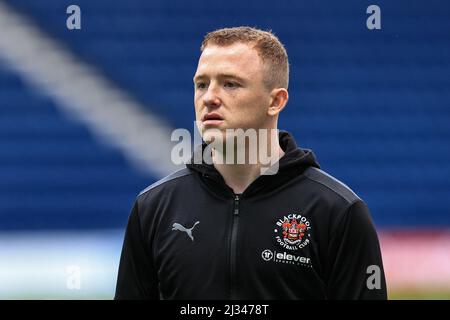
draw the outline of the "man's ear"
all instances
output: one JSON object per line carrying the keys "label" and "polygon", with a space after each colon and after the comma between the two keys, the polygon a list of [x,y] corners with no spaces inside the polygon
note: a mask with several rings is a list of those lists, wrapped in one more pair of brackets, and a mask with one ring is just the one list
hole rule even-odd
{"label": "man's ear", "polygon": [[268,110],[268,115],[271,116],[275,116],[279,114],[284,108],[288,102],[289,96],[287,89],[283,88],[275,88],[277,89],[273,89],[270,95],[271,96],[269,109]]}

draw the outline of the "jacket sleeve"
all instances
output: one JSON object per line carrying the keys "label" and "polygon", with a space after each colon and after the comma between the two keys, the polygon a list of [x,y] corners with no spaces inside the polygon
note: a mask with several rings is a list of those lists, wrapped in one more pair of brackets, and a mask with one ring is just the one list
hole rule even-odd
{"label": "jacket sleeve", "polygon": [[125,236],[120,261],[117,280],[116,290],[114,299],[159,299],[158,281],[150,250],[144,239],[138,209],[138,202],[136,201],[131,211],[125,233]]}
{"label": "jacket sleeve", "polygon": [[330,237],[329,250],[329,260],[328,295],[330,299],[344,299],[383,300],[387,299],[387,291],[380,247],[376,231],[371,219],[369,210],[363,201],[357,199],[346,211],[334,229]]}

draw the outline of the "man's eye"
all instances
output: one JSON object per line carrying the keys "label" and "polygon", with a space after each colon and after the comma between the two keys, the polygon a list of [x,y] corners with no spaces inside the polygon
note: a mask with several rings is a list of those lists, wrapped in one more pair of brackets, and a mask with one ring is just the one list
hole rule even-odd
{"label": "man's eye", "polygon": [[227,87],[232,88],[240,86],[236,83],[234,82],[225,82],[224,86]]}
{"label": "man's eye", "polygon": [[206,84],[203,82],[199,82],[195,84],[195,87],[198,89],[204,89],[206,88]]}

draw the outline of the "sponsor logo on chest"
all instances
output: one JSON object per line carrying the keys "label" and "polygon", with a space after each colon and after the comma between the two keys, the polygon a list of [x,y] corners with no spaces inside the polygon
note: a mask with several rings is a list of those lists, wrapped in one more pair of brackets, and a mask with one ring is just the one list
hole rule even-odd
{"label": "sponsor logo on chest", "polygon": [[277,263],[281,263],[297,265],[301,265],[309,267],[311,267],[311,259],[307,257],[291,254],[284,252],[278,252],[274,250],[265,249],[261,254],[262,259],[267,262],[272,261]]}

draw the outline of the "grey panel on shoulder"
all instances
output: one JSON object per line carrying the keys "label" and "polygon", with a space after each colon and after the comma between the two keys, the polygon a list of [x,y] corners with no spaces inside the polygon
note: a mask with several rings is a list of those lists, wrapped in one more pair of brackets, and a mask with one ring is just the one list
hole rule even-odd
{"label": "grey panel on shoulder", "polygon": [[184,176],[192,174],[192,172],[187,168],[183,168],[157,181],[149,186],[139,193],[139,196],[154,188],[167,182]]}
{"label": "grey panel on shoulder", "polygon": [[303,175],[312,180],[325,186],[330,189],[343,198],[349,203],[352,203],[358,200],[361,200],[347,185],[335,178],[325,172],[324,171],[314,167],[310,167],[304,171]]}

